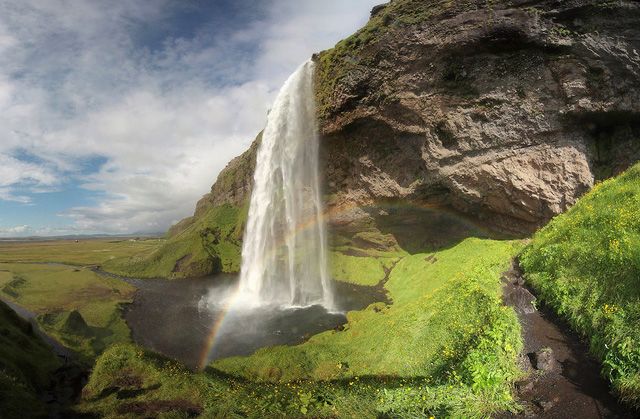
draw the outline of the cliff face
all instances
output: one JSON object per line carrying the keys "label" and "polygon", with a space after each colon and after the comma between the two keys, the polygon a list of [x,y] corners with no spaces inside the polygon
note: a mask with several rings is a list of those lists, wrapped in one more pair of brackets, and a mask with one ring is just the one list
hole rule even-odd
{"label": "cliff face", "polygon": [[[386,201],[447,206],[498,230],[518,234],[529,233],[572,204],[598,180],[617,174],[640,157],[640,4],[630,0],[503,1],[395,0],[375,8],[368,24],[357,33],[317,56],[316,89],[322,139],[323,162],[329,206],[355,208]],[[240,209],[249,201],[259,136],[248,151],[230,162],[211,189],[198,203],[194,215],[173,226],[168,235],[177,241],[201,235],[206,216],[225,204]],[[348,212],[347,219],[368,216],[363,211]],[[234,232],[233,246],[238,247],[241,225]],[[240,250],[236,250],[229,266],[237,266]]]}
{"label": "cliff face", "polygon": [[598,179],[618,173],[640,157],[640,4],[630,1],[437,1],[397,0],[374,10],[374,16],[361,31],[318,56],[317,89],[326,158],[326,171],[332,206],[350,203],[362,205],[381,200],[406,200],[451,206],[497,228],[516,233],[528,233],[568,207]]}

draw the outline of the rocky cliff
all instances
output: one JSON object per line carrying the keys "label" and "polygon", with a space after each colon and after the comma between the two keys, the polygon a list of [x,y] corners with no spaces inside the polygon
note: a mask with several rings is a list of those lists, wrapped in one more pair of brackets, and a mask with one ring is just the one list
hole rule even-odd
{"label": "rocky cliff", "polygon": [[397,0],[374,9],[370,22],[356,34],[318,56],[317,86],[329,189],[334,206],[350,202],[361,205],[380,200],[406,200],[447,205],[509,232],[528,233],[574,203],[597,179],[617,174],[640,156],[640,4],[633,1],[576,0],[566,1],[439,1]]}
{"label": "rocky cliff", "polygon": [[[640,158],[640,28],[640,4],[634,1],[574,0],[561,1],[417,0],[395,0],[373,9],[368,25],[330,50],[317,54],[316,85],[328,202],[331,207],[355,208],[346,217],[367,217],[367,213],[356,209],[384,201],[446,206],[496,229],[513,234],[528,234],[571,205],[598,180],[618,173]],[[259,136],[248,151],[228,164],[208,194],[198,203],[195,214],[172,228],[170,235],[178,235],[221,204],[241,207],[249,198]]]}

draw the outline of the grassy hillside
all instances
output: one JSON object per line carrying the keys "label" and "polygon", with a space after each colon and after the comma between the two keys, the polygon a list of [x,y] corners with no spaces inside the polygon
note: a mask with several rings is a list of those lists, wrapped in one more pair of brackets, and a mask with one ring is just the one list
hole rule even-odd
{"label": "grassy hillside", "polygon": [[610,379],[616,392],[625,400],[636,406],[640,405],[640,165],[636,165],[617,178],[600,183],[568,212],[555,218],[550,224],[537,233],[520,258],[528,282],[539,292],[540,298],[570,323],[574,329],[589,339],[591,351],[603,362],[603,374]]}
{"label": "grassy hillside", "polygon": [[239,272],[242,233],[247,211],[246,207],[238,207],[227,203],[210,209],[186,228],[175,235],[163,241],[157,246],[129,257],[125,257],[109,260],[101,266],[106,271],[125,276],[140,278],[173,278],[196,277],[218,272]]}
{"label": "grassy hillside", "polygon": [[35,334],[30,324],[20,318],[5,304],[0,301],[0,417],[16,417],[30,418],[45,415],[45,405],[38,397],[38,393],[48,386],[54,370],[60,366],[60,362],[49,347]]}
{"label": "grassy hillside", "polygon": [[516,357],[521,348],[520,328],[513,310],[502,305],[500,275],[508,266],[511,258],[520,248],[520,243],[469,238],[447,249],[405,256],[392,271],[386,287],[393,301],[391,305],[377,303],[364,310],[347,314],[349,322],[343,331],[330,331],[314,336],[305,344],[261,349],[253,356],[222,359],[202,373],[192,374],[173,362],[165,360],[131,345],[116,345],[100,357],[86,389],[82,411],[97,413],[118,412],[123,416],[133,411],[149,414],[172,411],[174,415],[200,414],[204,417],[295,417],[305,415],[316,417],[378,417],[382,415],[409,417],[449,416],[480,417],[515,406],[511,391],[512,383],[522,374],[516,366]]}
{"label": "grassy hillside", "polygon": [[115,279],[100,277],[90,269],[77,269],[62,265],[38,264],[7,264],[0,264],[0,297],[12,301],[37,315],[37,319],[44,331],[58,339],[61,343],[79,353],[82,360],[90,362],[108,346],[117,342],[128,342],[130,338],[130,331],[122,316],[121,304],[131,301],[135,289],[126,283]]}

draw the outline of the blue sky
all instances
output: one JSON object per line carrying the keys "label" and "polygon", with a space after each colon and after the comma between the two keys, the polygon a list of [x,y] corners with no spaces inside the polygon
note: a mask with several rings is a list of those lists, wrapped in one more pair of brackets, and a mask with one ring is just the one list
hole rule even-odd
{"label": "blue sky", "polygon": [[208,191],[215,177],[228,161],[245,149],[262,126],[270,104],[285,78],[314,52],[329,48],[367,22],[369,10],[381,0],[119,0],[0,0],[0,237],[94,233],[158,232],[191,213],[198,198]]}

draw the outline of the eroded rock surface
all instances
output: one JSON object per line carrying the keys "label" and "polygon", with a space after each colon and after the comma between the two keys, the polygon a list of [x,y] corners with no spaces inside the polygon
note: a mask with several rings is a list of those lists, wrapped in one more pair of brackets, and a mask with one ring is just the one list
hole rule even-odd
{"label": "eroded rock surface", "polygon": [[640,157],[640,16],[640,5],[633,1],[492,1],[467,1],[463,2],[396,0],[374,13],[367,27],[318,57],[317,87],[326,161],[326,172],[333,205],[366,204],[373,201],[394,199],[443,203],[503,230],[518,233],[529,233],[575,202],[597,179],[616,174]]}

